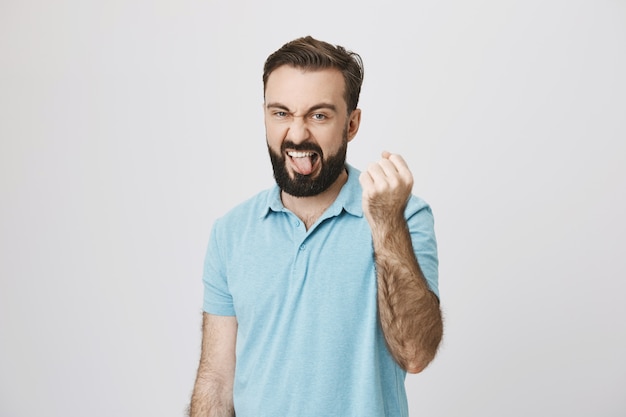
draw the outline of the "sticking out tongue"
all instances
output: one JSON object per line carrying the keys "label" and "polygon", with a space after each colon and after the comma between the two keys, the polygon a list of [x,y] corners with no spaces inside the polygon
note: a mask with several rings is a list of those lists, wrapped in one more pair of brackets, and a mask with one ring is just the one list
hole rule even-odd
{"label": "sticking out tongue", "polygon": [[311,158],[310,156],[306,156],[304,157],[292,157],[293,162],[296,167],[296,171],[301,174],[303,175],[307,175],[311,174],[312,170],[312,163]]}

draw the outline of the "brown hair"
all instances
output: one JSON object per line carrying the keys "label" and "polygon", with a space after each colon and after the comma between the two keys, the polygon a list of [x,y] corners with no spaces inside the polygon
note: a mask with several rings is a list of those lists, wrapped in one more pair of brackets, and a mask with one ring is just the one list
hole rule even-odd
{"label": "brown hair", "polygon": [[346,86],[344,96],[349,114],[357,107],[364,74],[362,59],[358,54],[348,50],[341,46],[335,45],[306,36],[290,41],[269,56],[264,64],[263,81],[264,93],[270,73],[281,66],[287,65],[308,70],[317,70],[331,68],[338,69],[342,73]]}

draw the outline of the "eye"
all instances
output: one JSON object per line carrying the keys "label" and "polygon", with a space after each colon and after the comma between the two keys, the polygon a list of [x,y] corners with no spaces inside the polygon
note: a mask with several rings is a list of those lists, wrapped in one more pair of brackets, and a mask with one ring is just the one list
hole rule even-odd
{"label": "eye", "polygon": [[314,113],[312,116],[313,119],[317,121],[322,121],[326,119],[328,117],[324,114],[318,113]]}
{"label": "eye", "polygon": [[282,118],[286,117],[287,116],[287,112],[283,111],[276,111],[273,113],[275,117]]}

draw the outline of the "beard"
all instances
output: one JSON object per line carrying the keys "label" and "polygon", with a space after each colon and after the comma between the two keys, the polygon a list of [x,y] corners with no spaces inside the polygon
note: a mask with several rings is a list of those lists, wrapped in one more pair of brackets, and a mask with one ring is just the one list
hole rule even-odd
{"label": "beard", "polygon": [[[347,138],[347,131],[344,131],[341,147],[335,154],[325,157],[320,147],[313,143],[304,143],[297,145],[290,141],[282,142],[280,154],[275,152],[268,145],[268,149],[276,182],[280,189],[286,193],[296,197],[308,197],[317,195],[328,189],[337,179],[341,174],[345,168],[348,141]],[[287,170],[286,159],[286,149],[290,148],[297,151],[314,151],[319,155],[321,166],[321,170],[317,176],[305,175],[295,172],[292,177]]]}

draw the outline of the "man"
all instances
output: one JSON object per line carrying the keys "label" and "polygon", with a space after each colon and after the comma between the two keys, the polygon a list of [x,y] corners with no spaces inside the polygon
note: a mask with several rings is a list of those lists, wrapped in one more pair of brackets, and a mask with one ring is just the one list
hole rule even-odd
{"label": "man", "polygon": [[190,407],[190,416],[319,417],[344,416],[373,417],[409,415],[404,384],[406,372],[417,373],[424,369],[435,356],[443,332],[437,290],[437,253],[431,209],[425,202],[412,194],[413,176],[401,156],[386,152],[362,174],[346,162],[347,145],[358,132],[362,113],[357,107],[363,76],[362,61],[356,53],[306,36],[288,43],[267,58],[264,68],[264,107],[267,144],[277,185],[244,202],[214,223],[204,266],[204,303],[202,352]]}

